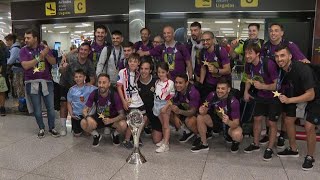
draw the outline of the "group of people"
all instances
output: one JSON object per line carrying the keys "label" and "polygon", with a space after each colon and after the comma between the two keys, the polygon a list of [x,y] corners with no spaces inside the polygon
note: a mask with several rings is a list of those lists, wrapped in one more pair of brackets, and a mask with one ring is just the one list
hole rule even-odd
{"label": "group of people", "polygon": [[[193,138],[191,152],[209,151],[208,141],[214,133],[221,133],[227,142],[232,143],[230,150],[233,154],[239,151],[239,145],[243,138],[240,105],[244,102],[255,102],[253,122],[253,143],[244,149],[245,154],[260,150],[260,144],[267,144],[263,157],[266,161],[271,160],[274,153],[273,149],[277,140],[277,121],[279,117],[283,122],[280,135],[277,144],[280,149],[284,147],[284,135],[287,134],[289,139],[289,147],[277,153],[278,157],[298,157],[299,154],[295,140],[295,119],[299,117],[297,109],[303,109],[302,116],[306,115],[307,153],[302,168],[307,171],[313,168],[316,139],[315,126],[319,125],[320,109],[319,82],[307,60],[296,45],[292,42],[283,39],[284,32],[282,24],[273,23],[269,26],[269,41],[265,42],[258,38],[259,24],[249,24],[249,37],[246,41],[234,40],[228,49],[223,46],[217,44],[214,34],[209,31],[202,32],[200,22],[194,22],[190,25],[191,37],[186,44],[174,41],[174,29],[170,26],[164,26],[163,31],[163,41],[160,35],[150,41],[151,31],[147,28],[141,29],[141,41],[134,43],[128,42],[123,44],[124,38],[120,31],[112,31],[112,44],[106,43],[106,28],[102,25],[96,25],[95,30],[95,37],[93,42],[84,42],[75,50],[63,57],[59,69],[61,74],[60,81],[60,97],[55,97],[50,68],[56,61],[47,45],[39,45],[39,36],[35,30],[29,30],[25,32],[25,47],[21,48],[19,57],[23,70],[27,99],[32,105],[33,110],[39,129],[38,137],[42,138],[46,135],[41,110],[41,98],[47,108],[49,132],[54,137],[67,135],[66,121],[67,115],[71,114],[72,130],[74,136],[79,136],[84,133],[93,135],[93,147],[99,146],[102,135],[96,130],[103,129],[106,134],[110,134],[114,145],[122,145],[129,149],[133,147],[131,132],[126,123],[126,116],[133,108],[141,111],[146,125],[145,132],[151,134],[153,141],[157,147],[155,151],[159,153],[169,151],[170,135],[170,124],[182,132],[179,142],[184,143]],[[243,59],[245,66],[240,92],[231,86],[231,62],[232,58]],[[60,98],[60,118],[62,127],[59,133],[55,128],[54,98]],[[262,120],[266,120],[267,128],[267,134],[260,140]]]}

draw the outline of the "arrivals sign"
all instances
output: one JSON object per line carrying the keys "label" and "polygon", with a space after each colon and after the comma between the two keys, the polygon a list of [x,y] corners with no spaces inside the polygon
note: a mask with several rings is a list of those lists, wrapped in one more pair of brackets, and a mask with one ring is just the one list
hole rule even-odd
{"label": "arrivals sign", "polygon": [[48,16],[62,16],[76,14],[85,14],[86,12],[86,0],[59,0],[55,2],[46,2],[45,5],[45,15]]}

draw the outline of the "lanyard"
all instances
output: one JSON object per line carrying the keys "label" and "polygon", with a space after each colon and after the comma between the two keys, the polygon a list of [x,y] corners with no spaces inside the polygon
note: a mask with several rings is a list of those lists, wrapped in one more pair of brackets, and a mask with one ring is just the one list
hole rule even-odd
{"label": "lanyard", "polygon": [[175,58],[175,52],[177,52],[177,50],[175,46],[173,52],[174,53],[169,53],[168,50],[169,46],[168,49],[166,46],[165,48],[165,53],[167,57],[167,61],[170,65],[174,62]]}
{"label": "lanyard", "polygon": [[[260,75],[263,75],[264,73],[263,66],[263,62],[261,58],[260,57],[260,62],[261,66],[259,71]],[[251,63],[250,67],[251,75],[251,79],[253,79],[254,75],[253,68],[253,64]]]}
{"label": "lanyard", "polygon": [[115,47],[113,50],[113,54],[115,66],[117,69],[117,65],[120,60],[122,52],[122,47],[120,47],[118,58],[117,57],[115,51]]}

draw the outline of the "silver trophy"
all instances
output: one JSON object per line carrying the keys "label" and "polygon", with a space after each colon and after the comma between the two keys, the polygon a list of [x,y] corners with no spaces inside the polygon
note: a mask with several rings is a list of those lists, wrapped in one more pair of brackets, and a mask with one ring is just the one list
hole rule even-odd
{"label": "silver trophy", "polygon": [[141,153],[139,147],[139,140],[141,132],[144,126],[143,113],[142,115],[141,111],[134,109],[136,110],[132,110],[127,116],[127,123],[132,133],[134,145],[134,148],[132,152],[126,160],[127,163],[134,164],[141,164],[147,162],[145,158]]}

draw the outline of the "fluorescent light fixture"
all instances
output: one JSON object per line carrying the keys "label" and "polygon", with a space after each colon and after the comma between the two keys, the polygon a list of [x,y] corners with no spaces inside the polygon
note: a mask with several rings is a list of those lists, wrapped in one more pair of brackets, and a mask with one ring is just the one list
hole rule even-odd
{"label": "fluorescent light fixture", "polygon": [[42,29],[46,29],[48,27],[42,26]]}
{"label": "fluorescent light fixture", "polygon": [[201,21],[189,21],[186,23],[190,24],[194,22],[204,23]]}
{"label": "fluorescent light fixture", "polygon": [[225,36],[222,35],[218,35],[214,37],[218,37],[221,38]]}
{"label": "fluorescent light fixture", "polygon": [[89,27],[91,25],[87,23],[82,23],[81,25],[77,25],[74,27]]}
{"label": "fluorescent light fixture", "polygon": [[225,31],[233,31],[235,29],[231,28],[220,28],[220,30]]}
{"label": "fluorescent light fixture", "polygon": [[234,22],[232,21],[214,21],[214,23],[219,24],[232,24]]}
{"label": "fluorescent light fixture", "polygon": [[235,32],[233,31],[222,31],[222,33],[229,34],[233,34]]}
{"label": "fluorescent light fixture", "polygon": [[225,34],[225,36],[235,36],[235,34]]}
{"label": "fluorescent light fixture", "polygon": [[74,33],[81,34],[79,33],[84,33],[86,31],[75,31]]}
{"label": "fluorescent light fixture", "polygon": [[89,36],[94,34],[90,32],[88,33],[84,33],[83,35]]}
{"label": "fluorescent light fixture", "polygon": [[58,28],[66,28],[66,26],[57,26],[53,27],[57,29]]}
{"label": "fluorescent light fixture", "polygon": [[0,22],[0,24],[7,24],[4,22]]}
{"label": "fluorescent light fixture", "polygon": [[238,23],[237,27],[239,28],[240,26]]}
{"label": "fluorescent light fixture", "polygon": [[71,33],[70,35],[73,36],[75,34]]}
{"label": "fluorescent light fixture", "polygon": [[248,28],[243,28],[243,31],[248,31]]}
{"label": "fluorescent light fixture", "polygon": [[205,31],[210,31],[212,29],[210,28],[200,28]]}
{"label": "fluorescent light fixture", "polygon": [[54,31],[49,30],[46,32],[51,33]]}
{"label": "fluorescent light fixture", "polygon": [[264,24],[265,22],[261,20],[260,21],[258,20],[249,20],[244,22],[248,24],[253,23]]}
{"label": "fluorescent light fixture", "polygon": [[238,19],[238,23],[239,22],[242,20]]}
{"label": "fluorescent light fixture", "polygon": [[8,12],[9,15],[11,15],[11,12]]}
{"label": "fluorescent light fixture", "polygon": [[70,32],[68,31],[64,31],[60,32],[62,34],[66,34]]}
{"label": "fluorescent light fixture", "polygon": [[0,17],[0,19],[3,19],[3,17]]}
{"label": "fluorescent light fixture", "polygon": [[8,16],[8,19],[11,19],[11,16]]}

